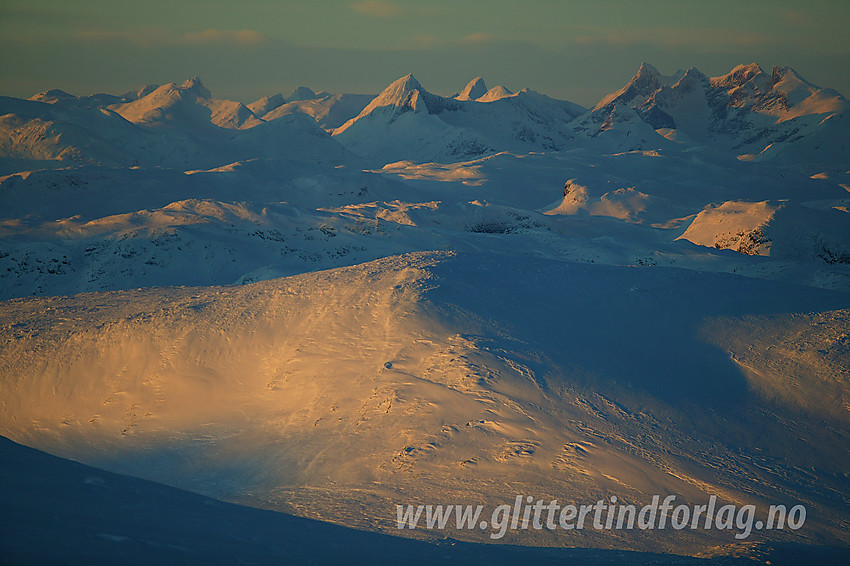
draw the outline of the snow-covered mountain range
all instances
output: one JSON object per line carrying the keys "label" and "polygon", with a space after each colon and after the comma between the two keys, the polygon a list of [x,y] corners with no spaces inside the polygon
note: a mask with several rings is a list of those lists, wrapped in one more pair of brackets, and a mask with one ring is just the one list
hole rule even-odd
{"label": "snow-covered mountain range", "polygon": [[214,98],[197,78],[181,83],[146,87],[137,92],[118,96],[98,95],[78,98],[56,91],[37,94],[27,101],[5,97],[0,98],[0,153],[4,172],[73,164],[93,164],[117,167],[209,168],[239,160],[268,157],[282,157],[329,162],[341,159],[342,149],[314,120],[302,113],[289,113],[271,121],[261,120],[244,104]]}
{"label": "snow-covered mountain range", "polygon": [[[292,144],[291,140],[306,136],[322,137],[317,129],[324,129],[350,151],[374,161],[457,161],[501,152],[556,151],[592,145],[607,151],[651,150],[670,146],[664,140],[684,146],[706,146],[732,153],[742,159],[787,160],[788,155],[808,164],[835,164],[847,158],[847,101],[838,92],[811,85],[790,68],[776,66],[769,74],[755,64],[738,66],[726,75],[710,78],[693,68],[666,77],[646,63],[623,88],[603,98],[590,110],[525,89],[515,94],[500,86],[488,90],[481,76],[472,80],[457,94],[447,98],[430,93],[411,75],[398,79],[377,96],[319,93],[302,86],[288,97],[276,93],[249,104],[217,99],[195,78],[181,84],[153,85],[120,96],[104,95],[76,97],[57,90],[36,94],[29,101],[1,98],[0,158],[7,173],[19,167],[19,160],[201,168],[247,158],[287,156],[309,149],[315,152],[297,157],[340,156],[331,141]],[[306,114],[312,121],[293,119]]]}
{"label": "snow-covered mountain range", "polygon": [[504,151],[525,152],[539,150],[558,150],[567,148],[570,135],[568,124],[585,109],[577,105],[553,99],[527,89],[511,95],[504,88],[488,92],[481,78],[473,79],[456,98],[446,98],[429,93],[411,74],[391,84],[356,116],[334,131],[334,137],[350,150],[371,159],[385,162],[405,159],[415,161],[457,161]]}
{"label": "snow-covered mountain range", "polygon": [[[786,67],[774,67],[770,74],[755,64],[738,66],[724,76],[710,78],[694,68],[665,77],[650,65],[643,64],[633,79],[623,88],[603,98],[577,127],[590,137],[605,135],[620,138],[620,144],[631,145],[628,149],[645,149],[652,139],[649,130],[676,142],[703,144],[733,152],[743,159],[779,159],[790,156],[813,165],[817,163],[836,163],[847,157],[847,100],[834,90],[819,88],[802,79],[794,70]],[[646,136],[638,141],[622,139],[642,132]]]}
{"label": "snow-covered mountain range", "polygon": [[[245,104],[216,98],[197,78],[117,95],[74,96],[54,89],[25,100],[0,96],[0,435],[51,454],[227,501],[395,535],[394,503],[505,503],[522,493],[589,503],[612,495],[636,503],[669,493],[696,504],[713,495],[736,504],[803,504],[811,511],[804,530],[761,531],[745,542],[723,531],[516,531],[501,541],[513,545],[564,546],[686,555],[627,555],[635,563],[761,563],[799,556],[828,561],[848,555],[850,420],[850,153],[847,102],[839,93],[811,85],[790,68],[744,65],[713,79],[692,68],[666,77],[646,63],[626,85],[588,109],[526,89],[489,88],[479,76],[451,96],[435,95],[408,74],[375,96],[318,92],[305,87]],[[155,528],[146,533],[87,533],[115,545],[129,541],[162,550],[173,540]],[[400,533],[418,538],[493,542],[484,530]],[[38,561],[25,545],[5,543],[0,546]],[[33,456],[5,443],[0,450],[29,461]],[[76,479],[78,473],[53,461],[57,476]],[[228,507],[225,517],[248,517],[248,511]],[[603,563],[613,555],[601,553],[582,558]],[[477,551],[461,544],[454,559]],[[162,493],[147,484],[126,488]]]}

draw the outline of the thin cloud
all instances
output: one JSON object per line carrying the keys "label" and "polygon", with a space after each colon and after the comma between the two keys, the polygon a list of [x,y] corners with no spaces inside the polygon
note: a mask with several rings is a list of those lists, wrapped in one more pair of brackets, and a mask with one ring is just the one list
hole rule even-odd
{"label": "thin cloud", "polygon": [[380,0],[362,0],[364,1],[355,2],[350,5],[353,10],[359,13],[369,16],[379,18],[390,18],[395,17],[401,14],[401,9],[393,3]]}
{"label": "thin cloud", "polygon": [[197,33],[190,33],[184,34],[181,38],[182,42],[190,44],[216,44],[220,43],[251,44],[255,44],[265,41],[266,37],[261,33],[254,30],[221,30],[211,29]]}
{"label": "thin cloud", "polygon": [[158,29],[144,29],[122,30],[100,29],[82,29],[72,33],[73,38],[87,42],[96,42],[117,41],[126,42],[139,47],[149,47],[157,45],[171,44],[175,41],[169,38],[167,34]]}
{"label": "thin cloud", "polygon": [[477,44],[494,43],[498,41],[498,38],[490,34],[484,33],[472,33],[458,40],[458,43],[463,44]]}
{"label": "thin cloud", "polygon": [[259,32],[252,30],[221,30],[211,29],[200,32],[188,33],[175,36],[158,29],[107,30],[101,29],[89,29],[75,32],[74,37],[81,40],[93,42],[104,41],[124,41],[139,47],[147,47],[177,45],[248,44],[257,44],[267,40],[266,36]]}
{"label": "thin cloud", "polygon": [[628,29],[601,28],[572,36],[571,41],[576,44],[583,45],[591,45],[602,44],[621,47],[635,45],[655,45],[667,48],[680,48],[684,47],[717,49],[764,46],[773,43],[773,39],[764,34],[750,33],[739,33],[728,30],[701,30],[674,28]]}
{"label": "thin cloud", "polygon": [[417,35],[410,38],[412,46],[419,48],[430,49],[441,46],[441,40],[434,35],[426,34],[421,35]]}
{"label": "thin cloud", "polygon": [[811,18],[794,10],[790,10],[782,13],[782,19],[788,23],[795,27],[804,28],[810,27],[812,23]]}

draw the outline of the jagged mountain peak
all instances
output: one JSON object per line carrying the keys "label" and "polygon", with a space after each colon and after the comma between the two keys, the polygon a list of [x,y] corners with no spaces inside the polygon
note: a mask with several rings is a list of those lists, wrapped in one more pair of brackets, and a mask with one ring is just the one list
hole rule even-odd
{"label": "jagged mountain peak", "polygon": [[412,74],[408,74],[394,81],[389,85],[363,110],[365,114],[376,108],[389,106],[402,107],[409,107],[410,109],[417,110],[428,109],[423,106],[425,98],[434,97],[432,94],[425,90]]}
{"label": "jagged mountain peak", "polygon": [[746,65],[738,65],[727,74],[719,77],[714,77],[710,79],[712,87],[727,91],[729,98],[729,106],[736,107],[743,107],[752,105],[756,99],[767,94],[773,86],[773,78],[764,71],[758,64],[753,63]]}
{"label": "jagged mountain peak", "polygon": [[149,84],[142,87],[135,92],[134,92],[132,97],[127,98],[139,99],[144,97],[161,87],[157,84]]}
{"label": "jagged mountain peak", "polygon": [[784,121],[791,118],[809,114],[822,114],[847,110],[847,100],[834,90],[821,88],[807,81],[792,68],[783,66],[774,66],[769,74],[757,64],[753,63],[746,65],[739,65],[726,75],[711,78],[711,87],[727,91],[729,98],[729,106],[750,109],[763,114],[773,115]]}
{"label": "jagged mountain peak", "polygon": [[679,69],[671,75],[664,75],[655,67],[649,63],[643,62],[635,75],[629,83],[641,93],[657,84],[659,89],[662,86],[671,86],[677,82],[689,72],[701,74],[695,67],[691,67],[687,71]]}
{"label": "jagged mountain peak", "polygon": [[484,79],[480,76],[471,80],[455,98],[459,100],[476,100],[485,95],[488,91]]}
{"label": "jagged mountain peak", "polygon": [[199,98],[211,98],[211,93],[202,83],[199,78],[196,77],[180,83],[168,83],[158,87],[153,90],[143,94],[148,89],[146,88],[140,91],[140,95],[138,99],[130,105],[141,107],[150,107],[174,104],[181,100],[193,100]]}
{"label": "jagged mountain peak", "polygon": [[641,65],[636,75],[621,89],[604,97],[595,107],[594,111],[610,107],[617,104],[628,104],[639,97],[647,98],[661,87],[665,82],[660,72],[651,64],[644,62]]}
{"label": "jagged mountain peak", "polygon": [[163,85],[146,95],[130,102],[110,105],[109,109],[118,113],[125,119],[133,123],[155,127],[171,127],[181,124],[178,128],[189,127],[205,127],[211,124],[230,129],[251,127],[261,122],[257,116],[244,104],[234,101],[215,99],[197,76],[182,83],[171,83]]}
{"label": "jagged mountain peak", "polygon": [[313,90],[308,87],[302,86],[298,86],[293,92],[290,96],[286,98],[286,102],[290,102],[316,99],[319,96]]}
{"label": "jagged mountain peak", "polygon": [[178,87],[181,91],[189,91],[198,96],[204,98],[211,98],[211,93],[203,84],[200,78],[197,76],[187,80]]}
{"label": "jagged mountain peak", "polygon": [[60,100],[75,98],[75,96],[60,89],[53,89],[38,93],[29,98],[29,100],[48,103],[53,103]]}
{"label": "jagged mountain peak", "polygon": [[702,80],[704,79],[708,79],[708,77],[698,69],[695,67],[690,67],[683,73],[679,81],[687,77],[691,79],[698,79]]}
{"label": "jagged mountain peak", "polygon": [[190,100],[201,98],[207,99],[212,98],[211,92],[206,88],[198,77],[194,77],[181,83],[168,83],[150,90],[150,87],[145,87],[139,91],[139,96],[136,102],[147,101],[150,103],[162,103],[163,101]]}
{"label": "jagged mountain peak", "polygon": [[846,99],[835,90],[822,88],[809,82],[793,69],[789,67],[776,66],[772,68],[770,96],[780,101],[778,105],[779,115],[784,119],[805,114],[817,114],[817,115],[847,111],[849,107]]}
{"label": "jagged mountain peak", "polygon": [[661,73],[651,64],[647,62],[642,62],[636,75],[635,78],[649,76],[661,77]]}
{"label": "jagged mountain peak", "polygon": [[[451,100],[432,94],[423,88],[411,73],[396,80],[389,85],[361,111],[357,117],[351,119],[336,130],[335,134],[342,133],[358,120],[370,114],[378,109],[387,108],[394,108],[393,112],[402,112],[411,111],[415,112],[436,113],[447,107],[447,101]],[[453,100],[454,104],[460,104]]]}
{"label": "jagged mountain peak", "polygon": [[409,160],[420,162],[450,159],[454,161],[493,153],[500,149],[513,151],[552,150],[566,147],[570,136],[568,124],[587,109],[571,103],[553,99],[529,89],[512,96],[503,86],[484,93],[481,97],[473,98],[477,90],[487,88],[482,79],[477,78],[469,83],[462,99],[460,95],[451,98],[430,94],[411,74],[394,81],[356,117],[334,130],[334,136],[351,151],[364,157],[392,161]]}
{"label": "jagged mountain peak", "polygon": [[425,90],[417,79],[410,73],[394,81],[386,87],[382,94],[389,92],[394,92],[416,90]]}
{"label": "jagged mountain peak", "polygon": [[349,120],[335,131],[335,135],[341,134],[362,118],[371,114],[379,109],[395,109],[392,111],[402,113],[408,110],[416,112],[430,112],[425,101],[425,97],[438,98],[426,91],[412,74],[408,74],[394,81],[389,85],[376,97],[355,117]]}
{"label": "jagged mountain peak", "polygon": [[430,95],[415,78],[411,73],[398,79],[389,85],[373,102],[377,106],[394,106],[401,107],[408,106],[414,110],[421,109],[417,106],[420,102],[424,102],[423,94]]}
{"label": "jagged mountain peak", "polygon": [[824,90],[806,80],[791,67],[781,66],[773,66],[771,74],[773,84],[771,88],[778,89],[784,92],[788,92],[799,89],[811,93],[822,90]]}
{"label": "jagged mountain peak", "polygon": [[286,103],[286,100],[280,92],[272,95],[266,96],[261,98],[256,101],[249,104],[247,106],[256,116],[261,116],[281,106]]}
{"label": "jagged mountain peak", "polygon": [[788,77],[790,77],[805,83],[811,85],[809,82],[802,78],[802,77],[797,71],[792,68],[788,66],[773,66],[772,71],[772,76],[777,79],[782,79]]}
{"label": "jagged mountain peak", "polygon": [[766,78],[767,76],[757,63],[741,64],[732,69],[728,74],[718,77],[713,77],[711,80],[712,86],[728,88],[740,87],[758,78]]}
{"label": "jagged mountain peak", "polygon": [[709,77],[694,67],[691,67],[685,72],[671,88],[676,89],[680,89],[691,90],[700,86],[708,87],[710,85],[710,81]]}
{"label": "jagged mountain peak", "polygon": [[[773,152],[781,152],[783,147],[814,132],[838,130],[826,122],[825,116],[850,112],[850,105],[838,92],[814,86],[789,67],[775,67],[767,72],[756,63],[737,66],[725,75],[709,78],[694,67],[670,76],[661,75],[650,64],[643,64],[638,72],[624,87],[602,99],[585,120],[579,122],[578,130],[589,132],[592,138],[610,130],[618,131],[616,139],[626,147],[633,147],[636,129],[649,127],[655,134],[680,143],[699,143],[721,147],[747,159],[759,156],[773,146]],[[645,143],[663,143],[646,129]],[[828,137],[834,134],[817,134]]]}
{"label": "jagged mountain peak", "polygon": [[514,96],[514,93],[502,85],[497,85],[499,86],[494,87],[489,90],[483,95],[477,98],[477,102],[491,102],[512,96]]}

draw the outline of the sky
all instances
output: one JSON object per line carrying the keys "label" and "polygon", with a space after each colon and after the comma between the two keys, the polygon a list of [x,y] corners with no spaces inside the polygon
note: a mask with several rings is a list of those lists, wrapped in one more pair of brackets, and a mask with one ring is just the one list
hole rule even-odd
{"label": "sky", "polygon": [[548,95],[589,106],[627,82],[645,60],[667,75],[694,66],[712,77],[724,74],[737,64],[757,62],[768,72],[774,65],[791,66],[810,82],[850,96],[850,2],[844,0],[789,1],[785,0],[657,0],[653,1],[575,0],[468,0],[280,0],[151,0],[127,2],[120,0],[0,0],[0,95],[24,97],[56,87],[78,95],[106,92],[120,94],[150,84],[162,84],[199,76],[216,97],[249,102],[276,92],[288,94],[301,85],[330,92],[377,93],[396,78],[412,73],[427,90],[444,96],[460,91],[470,79],[482,75],[489,87],[501,84],[514,91],[527,87]]}

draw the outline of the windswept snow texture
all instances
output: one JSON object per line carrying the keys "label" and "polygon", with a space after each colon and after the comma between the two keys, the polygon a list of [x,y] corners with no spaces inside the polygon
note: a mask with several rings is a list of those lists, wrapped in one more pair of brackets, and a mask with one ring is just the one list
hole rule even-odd
{"label": "windswept snow texture", "polygon": [[[57,89],[0,104],[0,435],[49,455],[3,441],[3,516],[0,552],[20,563],[372,562],[373,557],[411,563],[577,562],[642,564],[837,563],[847,560],[850,526],[850,153],[847,102],[839,93],[812,85],[789,68],[744,65],[713,79],[692,68],[667,76],[645,63],[625,86],[588,109],[525,89],[490,88],[478,76],[451,97],[431,93],[409,74],[374,96],[318,92],[306,87],[246,104],[218,99],[197,79],[81,98]],[[395,504],[482,504],[488,512],[518,495],[584,505],[612,497],[642,506],[657,494],[698,506],[714,494],[725,503],[756,505],[761,520],[770,504],[805,505],[807,520],[800,530],[755,530],[744,540],[728,529],[512,530],[495,542],[487,529],[397,530]]]}

